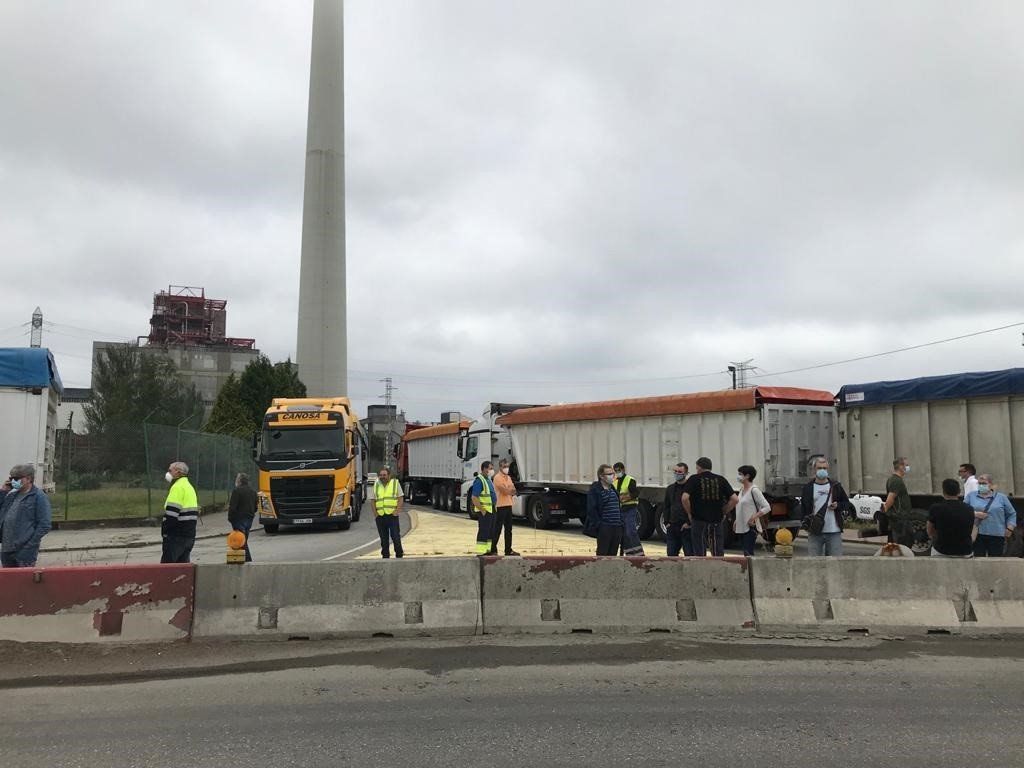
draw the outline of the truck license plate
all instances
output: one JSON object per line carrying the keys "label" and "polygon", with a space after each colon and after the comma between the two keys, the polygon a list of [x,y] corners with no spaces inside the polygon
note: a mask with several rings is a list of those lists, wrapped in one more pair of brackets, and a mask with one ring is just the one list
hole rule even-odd
{"label": "truck license plate", "polygon": [[312,524],[314,519],[308,518],[304,518],[302,519],[296,519],[292,520],[292,524]]}

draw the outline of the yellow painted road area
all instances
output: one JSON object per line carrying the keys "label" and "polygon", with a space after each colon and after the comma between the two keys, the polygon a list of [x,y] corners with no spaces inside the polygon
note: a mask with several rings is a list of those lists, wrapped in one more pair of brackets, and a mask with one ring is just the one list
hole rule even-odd
{"label": "yellow painted road area", "polygon": [[[406,507],[412,519],[413,530],[402,538],[405,557],[434,557],[468,555],[475,555],[475,541],[477,530],[477,522],[469,519],[466,515],[430,510],[419,507]],[[522,555],[595,555],[596,540],[581,534],[578,527],[567,530],[551,530],[535,529],[518,522],[513,524],[513,549]],[[645,554],[653,556],[666,556],[665,542],[643,541]],[[358,559],[373,559],[381,557],[377,549],[362,555]],[[503,551],[504,539],[498,543],[499,552]]]}

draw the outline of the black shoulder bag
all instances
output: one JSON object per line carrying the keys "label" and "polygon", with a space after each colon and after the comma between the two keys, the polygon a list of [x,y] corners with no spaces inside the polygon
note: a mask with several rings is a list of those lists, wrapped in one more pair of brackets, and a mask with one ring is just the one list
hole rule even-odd
{"label": "black shoulder bag", "polygon": [[820,535],[823,531],[825,520],[824,516],[831,502],[833,486],[830,482],[829,492],[825,502],[821,510],[814,511],[810,514],[805,516],[801,522],[801,527],[812,535]]}

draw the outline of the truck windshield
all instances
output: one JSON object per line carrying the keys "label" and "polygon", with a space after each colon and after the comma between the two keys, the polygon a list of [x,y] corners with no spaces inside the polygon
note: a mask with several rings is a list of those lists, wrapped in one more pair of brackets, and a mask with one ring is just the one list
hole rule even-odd
{"label": "truck windshield", "polygon": [[262,434],[260,459],[267,461],[308,461],[317,459],[339,461],[343,464],[347,462],[344,429],[336,427],[328,428],[307,428],[290,429],[272,428],[264,429]]}

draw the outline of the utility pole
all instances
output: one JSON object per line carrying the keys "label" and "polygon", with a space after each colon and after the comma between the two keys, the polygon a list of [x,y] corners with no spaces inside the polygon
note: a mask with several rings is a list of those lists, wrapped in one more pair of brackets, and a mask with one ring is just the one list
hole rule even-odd
{"label": "utility pole", "polygon": [[755,366],[751,365],[753,358],[748,360],[736,362],[736,361],[731,362],[728,369],[732,376],[732,389],[741,389],[749,387],[747,375],[755,370]]}
{"label": "utility pole", "polygon": [[35,348],[40,348],[42,343],[43,317],[40,307],[36,307],[32,315],[31,324],[31,328],[30,347]]}
{"label": "utility pole", "polygon": [[387,466],[391,466],[392,454],[392,438],[394,427],[394,422],[392,398],[393,392],[397,389],[393,386],[391,377],[387,377],[379,381],[385,384],[385,393],[379,397],[384,397],[387,417],[385,441],[385,452],[382,463]]}

